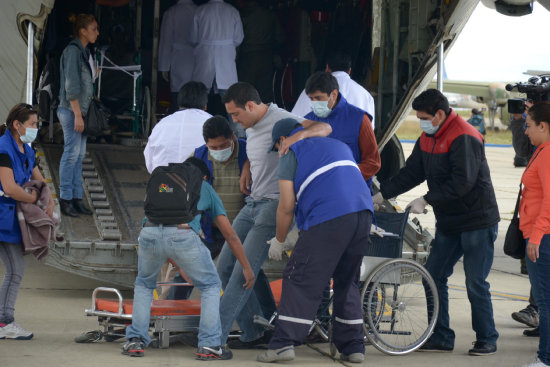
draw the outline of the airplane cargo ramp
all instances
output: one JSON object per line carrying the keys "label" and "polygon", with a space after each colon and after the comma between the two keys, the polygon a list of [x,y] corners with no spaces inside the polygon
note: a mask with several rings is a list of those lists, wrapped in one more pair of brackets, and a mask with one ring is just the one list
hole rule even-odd
{"label": "airplane cargo ramp", "polygon": [[[62,216],[59,231],[64,233],[64,241],[52,243],[46,264],[68,272],[122,286],[132,287],[137,273],[137,259],[136,246],[143,216],[143,202],[145,195],[145,188],[149,175],[146,169],[143,156],[143,148],[103,144],[88,144],[83,166],[84,197],[88,205],[95,213],[91,216],[81,215],[77,218]],[[46,178],[51,180],[50,188],[59,196],[59,165],[63,149],[63,145],[41,144],[37,150],[42,157],[40,167]]]}

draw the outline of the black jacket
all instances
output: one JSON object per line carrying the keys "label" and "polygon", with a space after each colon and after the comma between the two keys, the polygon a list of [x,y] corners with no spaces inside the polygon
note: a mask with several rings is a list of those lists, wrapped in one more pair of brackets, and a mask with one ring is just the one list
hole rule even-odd
{"label": "black jacket", "polygon": [[427,180],[429,191],[423,198],[432,206],[435,214],[437,229],[447,233],[455,233],[485,228],[495,224],[500,220],[496,199],[490,176],[490,172],[485,155],[483,138],[480,133],[452,110],[435,135],[422,134],[416,143],[412,153],[404,166],[397,175],[381,184],[381,191],[384,198],[391,198],[408,191],[418,185]]}

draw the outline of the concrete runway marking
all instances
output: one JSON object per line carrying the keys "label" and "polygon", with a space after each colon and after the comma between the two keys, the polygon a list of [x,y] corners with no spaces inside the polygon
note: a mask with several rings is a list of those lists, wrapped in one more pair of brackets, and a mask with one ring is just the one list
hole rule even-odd
{"label": "concrete runway marking", "polygon": [[[498,291],[490,291],[491,295],[494,296],[503,298],[508,299],[517,300],[528,301],[530,297],[521,295]],[[448,288],[452,290],[465,292],[466,291],[466,287],[465,286],[453,285],[449,285]]]}

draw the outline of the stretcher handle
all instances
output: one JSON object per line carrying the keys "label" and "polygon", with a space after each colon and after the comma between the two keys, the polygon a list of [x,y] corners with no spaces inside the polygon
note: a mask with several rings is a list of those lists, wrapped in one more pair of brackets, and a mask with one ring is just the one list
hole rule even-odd
{"label": "stretcher handle", "polygon": [[118,308],[118,314],[120,317],[123,313],[123,298],[119,290],[115,288],[105,287],[98,287],[94,289],[92,296],[92,310],[93,312],[97,311],[96,306],[96,297],[97,293],[102,292],[113,293],[117,295],[119,303]]}

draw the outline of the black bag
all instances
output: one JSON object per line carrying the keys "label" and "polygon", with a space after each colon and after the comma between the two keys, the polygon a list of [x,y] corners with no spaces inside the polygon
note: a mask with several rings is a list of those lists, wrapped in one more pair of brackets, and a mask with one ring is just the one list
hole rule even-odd
{"label": "black bag", "polygon": [[91,137],[96,137],[104,134],[104,131],[109,129],[108,121],[110,116],[109,110],[97,99],[93,98],[91,102],[88,110],[86,115],[84,119],[85,128],[83,133]]}
{"label": "black bag", "polygon": [[188,162],[172,164],[166,166],[160,166],[154,169],[150,178],[147,184],[145,201],[144,206],[146,217],[152,222],[159,224],[176,224],[189,223],[198,214],[197,205],[200,198],[200,194],[202,182],[202,174],[199,168]]}
{"label": "black bag", "polygon": [[526,242],[524,238],[523,239],[523,234],[519,227],[519,222],[518,213],[519,205],[521,194],[521,183],[520,185],[520,189],[517,200],[513,217],[507,230],[504,242],[504,253],[516,259],[522,259],[525,255],[525,250]]}

